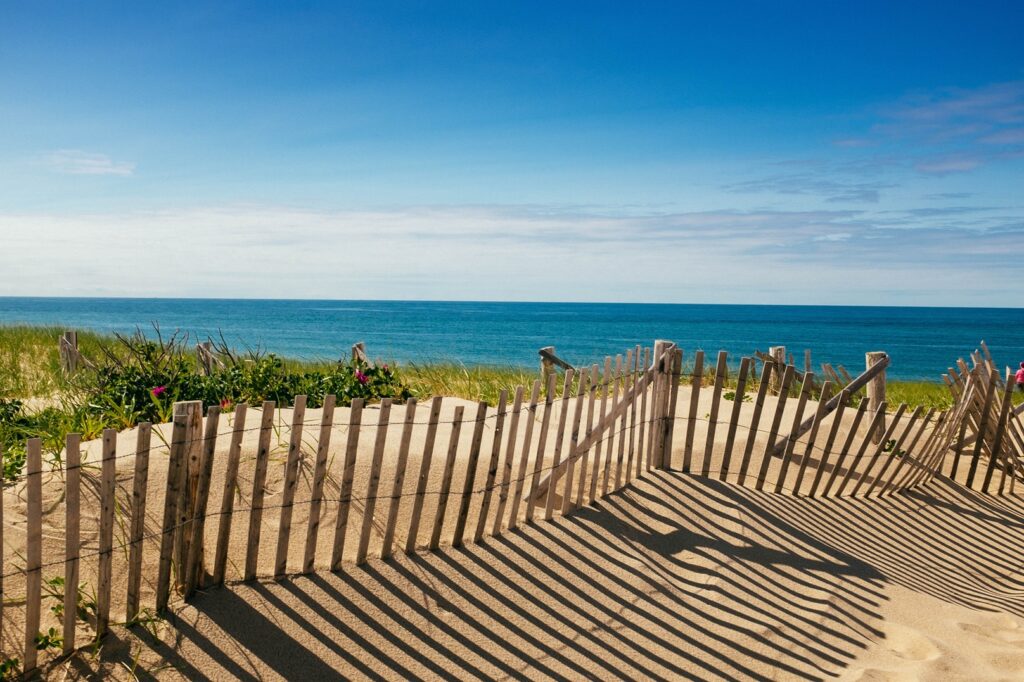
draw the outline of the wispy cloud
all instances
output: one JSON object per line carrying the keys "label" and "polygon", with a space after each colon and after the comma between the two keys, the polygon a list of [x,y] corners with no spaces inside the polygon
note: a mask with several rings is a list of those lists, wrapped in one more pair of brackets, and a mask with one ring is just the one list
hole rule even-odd
{"label": "wispy cloud", "polygon": [[878,182],[854,182],[824,177],[820,174],[801,174],[773,175],[763,178],[724,185],[723,190],[734,193],[768,193],[788,195],[811,195],[823,197],[827,203],[878,203],[881,190],[892,187],[892,183]]}
{"label": "wispy cloud", "polygon": [[62,149],[44,155],[43,162],[55,172],[66,174],[81,175],[104,175],[129,176],[134,174],[136,164],[132,162],[120,161],[115,161],[106,154],[89,152],[72,149]]}

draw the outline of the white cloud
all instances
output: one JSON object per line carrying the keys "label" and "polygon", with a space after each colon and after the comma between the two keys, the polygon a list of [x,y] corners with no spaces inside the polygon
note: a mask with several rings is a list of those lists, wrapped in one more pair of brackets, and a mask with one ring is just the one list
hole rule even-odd
{"label": "white cloud", "polygon": [[133,175],[136,164],[132,162],[116,161],[104,154],[71,149],[63,149],[46,154],[43,159],[44,163],[54,171],[58,173],[80,175],[104,175],[127,176]]}

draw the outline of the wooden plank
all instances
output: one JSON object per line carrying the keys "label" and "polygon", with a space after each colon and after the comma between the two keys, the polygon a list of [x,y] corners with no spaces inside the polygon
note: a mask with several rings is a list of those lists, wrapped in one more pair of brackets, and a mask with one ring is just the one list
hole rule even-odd
{"label": "wooden plank", "polygon": [[470,453],[467,461],[466,472],[463,483],[463,487],[452,540],[452,547],[458,547],[462,546],[479,463],[484,427],[488,405],[485,401],[479,401],[471,443]]}
{"label": "wooden plank", "polygon": [[742,405],[746,394],[746,382],[752,361],[750,357],[745,357],[741,359],[741,364],[737,379],[737,384],[728,426],[727,437],[723,452],[723,457],[719,473],[719,480],[726,481],[729,473],[734,445],[740,418]]}
{"label": "wooden plank", "polygon": [[947,420],[950,416],[950,411],[944,411],[939,414],[933,427],[921,450],[920,456],[916,457],[914,463],[914,468],[907,472],[903,479],[893,482],[891,489],[896,490],[904,490],[912,487],[914,483],[930,473],[931,467],[935,466],[938,457],[944,456],[943,448],[939,447],[936,457],[932,455],[936,444],[940,443],[947,426]]}
{"label": "wooden plank", "polygon": [[[565,432],[572,391],[572,382],[575,374],[573,370],[566,370],[561,398],[560,415],[556,434],[552,465],[549,477],[549,484],[545,501],[544,518],[549,521],[552,517],[554,496],[557,490],[557,481],[558,467],[561,461],[561,456],[565,438]],[[619,463],[621,467],[622,444],[620,439]]]}
{"label": "wooden plank", "polygon": [[548,431],[550,423],[555,387],[555,375],[550,375],[546,389],[545,402],[545,408],[540,430],[531,483],[530,493],[527,499],[527,503],[525,519],[527,523],[532,522],[536,503],[536,497],[535,493],[539,485],[543,466]]}
{"label": "wooden plank", "polygon": [[96,638],[99,639],[106,635],[109,625],[112,585],[112,556],[114,521],[116,501],[115,494],[115,468],[117,431],[113,429],[104,429],[102,436],[102,450],[100,500],[101,507],[100,512],[98,546],[99,562],[96,599],[97,610],[96,625]]}
{"label": "wooden plank", "polygon": [[[832,450],[838,431],[841,426],[844,413],[850,398],[850,394],[848,390],[844,389],[838,394],[839,401],[838,406],[834,413],[833,420],[825,445],[822,450],[822,455],[809,492],[810,497],[816,496],[820,484],[827,469],[827,462]],[[826,418],[828,414],[827,409],[822,418]],[[835,467],[832,472],[836,472]]]}
{"label": "wooden plank", "polygon": [[633,400],[627,398],[626,394],[628,390],[630,369],[633,353],[631,348],[626,354],[619,385],[622,396],[619,401],[622,405],[620,427],[616,430],[618,441],[615,468],[615,483],[614,487],[617,491],[623,485],[623,468],[625,464],[625,445],[628,439],[627,427],[629,407],[633,404]]}
{"label": "wooden plank", "polygon": [[351,505],[355,468],[358,452],[359,437],[361,428],[361,418],[365,401],[361,398],[356,398],[351,401],[349,424],[341,485],[339,489],[339,507],[336,521],[331,563],[331,571],[337,571],[341,569],[346,541],[347,527]]}
{"label": "wooden plank", "polygon": [[512,484],[513,472],[519,425],[522,409],[522,404],[525,390],[523,386],[518,386],[515,393],[503,463],[501,468],[502,472],[497,508],[495,514],[491,534],[496,536],[500,534]]}
{"label": "wooden plank", "polygon": [[[808,465],[814,454],[814,447],[821,424],[826,414],[825,408],[828,400],[831,396],[832,382],[825,380],[822,385],[819,396],[817,409],[815,413],[815,421],[810,432],[804,454],[798,470],[796,479],[793,490],[793,495],[799,495]],[[819,469],[823,463],[823,462],[819,464]]]}
{"label": "wooden plank", "polygon": [[[903,457],[897,456],[897,453],[902,450],[901,446],[905,444],[908,435],[923,411],[923,407],[919,406],[914,409],[908,422],[902,430],[899,436],[894,436],[892,440],[893,445],[889,452],[891,455],[884,460],[882,469],[874,476],[871,484],[865,492],[865,496],[870,496],[880,483],[886,480],[885,476],[892,464],[897,462],[897,470],[900,463],[904,462],[906,457],[909,457],[909,452],[905,453]],[[888,447],[888,440],[883,443],[883,447]],[[884,491],[884,484],[879,492]],[[898,410],[898,415],[902,412]]]}
{"label": "wooden plank", "polygon": [[[649,472],[652,468],[649,447],[645,441],[647,431],[648,391],[644,390],[641,394],[640,418],[639,422],[638,439],[638,443],[637,478],[641,475],[642,468]],[[651,366],[651,350],[649,347],[644,349],[644,355],[643,366],[645,370]],[[596,384],[597,379],[595,364],[593,379]],[[593,412],[593,405],[590,405],[590,412]],[[588,437],[591,430],[588,425]],[[585,458],[589,450],[589,448],[584,454]]]}
{"label": "wooden plank", "polygon": [[992,372],[989,379],[983,406],[980,415],[973,452],[967,477],[966,484],[967,488],[972,488],[980,459],[984,438],[988,424],[996,386],[997,374]]}
{"label": "wooden plank", "polygon": [[884,495],[895,489],[900,474],[904,471],[908,462],[914,462],[914,467],[923,466],[914,455],[917,444],[928,427],[932,419],[936,412],[936,408],[930,408],[925,415],[914,437],[905,449],[906,455],[900,459],[880,494]]}
{"label": "wooden plank", "polygon": [[[714,453],[715,437],[723,387],[727,370],[728,353],[723,350],[718,352],[715,381],[710,409],[707,436],[701,470],[701,475],[709,478],[711,471],[711,461]],[[691,409],[697,407],[696,402],[691,405]]]}
{"label": "wooden plank", "polygon": [[[591,368],[587,383],[588,387],[587,391],[588,397],[587,420],[585,439],[589,439],[593,431],[597,387],[599,383],[599,370],[596,362]],[[587,473],[589,469],[589,446],[582,454],[580,461],[580,473],[575,507],[579,508],[584,504],[586,489]]]}
{"label": "wooden plank", "polygon": [[187,448],[186,471],[186,482],[179,493],[178,514],[178,527],[176,531],[175,550],[174,558],[177,571],[176,581],[180,589],[186,589],[187,566],[191,536],[193,512],[199,480],[203,447],[202,433],[203,429],[203,401],[185,401],[174,403],[174,411],[182,410],[189,418],[188,435],[186,441]]}
{"label": "wooden plank", "polygon": [[659,428],[662,418],[663,397],[667,389],[667,379],[664,372],[665,356],[665,351],[670,346],[669,342],[662,340],[654,340],[653,362],[648,368],[651,386],[651,401],[649,421],[649,432],[647,449],[648,471],[661,467],[660,457],[663,449],[658,442],[662,434]]}
{"label": "wooden plank", "polygon": [[617,409],[619,402],[619,392],[618,388],[622,375],[622,355],[615,355],[614,375],[609,386],[611,393],[611,412],[613,416],[608,429],[607,454],[604,465],[602,484],[602,496],[607,495],[611,481],[611,467],[615,453],[615,445],[616,433],[615,424],[621,412]]}
{"label": "wooden plank", "polygon": [[504,435],[504,422],[507,408],[508,394],[507,390],[502,390],[499,394],[490,459],[488,465],[483,495],[475,529],[473,536],[474,542],[479,543],[483,536],[487,520],[498,471],[501,452],[502,439]]}
{"label": "wooden plank", "polygon": [[[795,435],[797,431],[811,393],[814,375],[808,371],[804,376],[792,427],[787,446],[783,455],[775,487],[775,492],[780,493],[784,491],[786,478],[792,459],[798,436]],[[794,495],[797,489],[793,489]]]}
{"label": "wooden plank", "polygon": [[[630,418],[625,477],[627,484],[633,479],[634,461],[636,450],[636,431],[639,397],[635,392],[630,402]],[[640,370],[641,346],[637,345],[633,352],[632,367],[630,381],[631,386],[635,387],[640,381]],[[569,468],[573,467],[574,458],[570,458]]]}
{"label": "wooden plank", "polygon": [[330,394],[325,396],[321,413],[321,425],[319,433],[316,457],[314,467],[313,481],[302,568],[302,573],[307,574],[313,571],[318,540],[322,511],[323,492],[327,471],[327,464],[333,427],[333,421],[336,404],[336,395]]}
{"label": "wooden plank", "polygon": [[675,421],[675,414],[679,390],[679,381],[682,371],[682,350],[677,347],[673,347],[670,354],[670,360],[668,376],[666,403],[660,441],[663,452],[660,456],[663,469],[671,460],[671,452]]}
{"label": "wooden plank", "polygon": [[220,407],[211,405],[207,413],[200,472],[196,498],[190,530],[191,537],[189,547],[189,553],[186,569],[186,596],[191,595],[197,587],[202,585],[205,578],[205,536],[206,514],[211,485],[211,480],[219,422]]}
{"label": "wooden plank", "polygon": [[[843,492],[848,484],[853,478],[858,465],[864,458],[868,448],[874,444],[873,436],[876,431],[883,427],[885,415],[886,403],[878,404],[870,423],[859,448],[844,476],[836,492],[836,496],[842,496]],[[863,472],[860,477],[864,476]]]}
{"label": "wooden plank", "polygon": [[173,418],[172,436],[169,457],[160,553],[159,558],[156,600],[156,610],[159,615],[165,612],[169,601],[172,562],[177,525],[179,493],[184,484],[187,450],[188,415],[184,413],[176,413]]}
{"label": "wooden plank", "polygon": [[275,558],[274,579],[282,579],[286,572],[295,494],[298,478],[298,470],[301,453],[303,429],[307,396],[303,395],[295,395],[293,405],[293,411],[288,450],[285,468],[279,519],[279,528]]}
{"label": "wooden plank", "polygon": [[534,381],[530,402],[527,411],[527,421],[517,474],[514,480],[514,490],[511,496],[511,506],[509,514],[508,528],[513,529],[518,525],[519,509],[527,476],[527,466],[529,454],[532,443],[532,435],[535,424],[535,415],[539,399],[540,381]]}
{"label": "wooden plank", "polygon": [[[588,390],[587,383],[588,373],[584,367],[579,376],[578,386],[570,439],[570,454],[565,472],[565,480],[564,491],[561,502],[561,514],[564,516],[568,514],[572,505],[572,489],[574,480],[576,456],[579,445],[583,403]],[[558,489],[553,478],[549,491],[549,499],[553,499],[553,492]],[[628,479],[631,468],[631,462],[627,462],[626,474]],[[548,502],[548,509],[553,506]]]}
{"label": "wooden plank", "polygon": [[394,537],[402,498],[412,434],[415,424],[415,414],[417,406],[416,398],[409,398],[406,403],[405,417],[400,442],[394,477],[392,483],[390,500],[381,551],[381,559],[389,559],[393,553]]}
{"label": "wooden plank", "polygon": [[786,365],[780,386],[775,413],[770,428],[766,449],[762,457],[761,465],[755,483],[756,490],[763,490],[772,456],[772,445],[780,428],[783,415],[794,373],[793,365]]}
{"label": "wooden plank", "polygon": [[438,427],[440,413],[443,401],[443,397],[437,396],[432,399],[427,425],[427,431],[424,442],[413,505],[413,509],[410,515],[410,523],[406,541],[405,550],[407,554],[411,554],[415,551],[424,503]]}
{"label": "wooden plank", "polygon": [[[129,536],[129,551],[126,608],[126,622],[132,622],[138,614],[139,608],[144,535],[152,425],[146,421],[138,425],[134,467],[131,513]],[[65,615],[70,610],[74,613],[76,607],[72,600],[72,590],[65,589]],[[65,652],[71,651],[67,647],[73,644],[74,618],[72,614],[71,623],[65,618],[65,632],[71,624],[71,644],[65,639]],[[79,460],[76,452],[75,506],[77,515],[78,497],[77,471]],[[66,573],[65,586],[77,585],[77,568],[74,578]],[[69,477],[68,483],[69,493],[72,486],[70,479],[72,466],[69,460],[67,465]],[[74,534],[76,547],[78,540],[78,527],[76,518]],[[74,553],[76,557],[78,552],[76,548]],[[68,520],[70,524],[70,510]]]}
{"label": "wooden plank", "polygon": [[1004,439],[1009,419],[1009,409],[1011,405],[1015,385],[1014,378],[1007,369],[1007,376],[1004,386],[1004,390],[997,420],[997,429],[990,452],[990,457],[982,487],[983,492],[989,492],[990,486]]}
{"label": "wooden plank", "polygon": [[599,435],[605,430],[600,427],[606,419],[608,403],[608,384],[611,374],[611,357],[606,357],[600,386],[601,394],[600,418],[596,430],[591,433],[596,439],[594,446],[594,459],[589,494],[589,500],[592,505],[599,497],[597,490],[598,481],[600,476],[603,445],[603,440]]}
{"label": "wooden plank", "polygon": [[261,423],[256,457],[252,491],[245,565],[243,576],[244,581],[252,581],[256,576],[262,527],[263,503],[265,492],[265,485],[273,428],[273,420],[276,404],[272,401],[265,401],[262,405]]}
{"label": "wooden plank", "polygon": [[867,465],[858,479],[851,493],[854,496],[858,493],[871,474],[877,462],[884,451],[886,443],[890,441],[906,408],[906,404],[900,404],[888,427],[885,426],[885,420],[881,421],[876,429],[880,431],[885,427],[885,433],[876,441],[873,454]]}
{"label": "wooden plank", "polygon": [[375,441],[364,503],[364,508],[356,556],[356,565],[361,565],[366,561],[370,539],[372,532],[381,475],[381,471],[389,424],[392,398],[384,398],[381,403],[376,428]]}
{"label": "wooden plank", "polygon": [[764,363],[755,399],[753,412],[751,418],[738,475],[738,485],[744,485],[750,463],[764,405],[764,400],[770,385],[770,380],[773,369],[772,364]]}
{"label": "wooden plank", "polygon": [[[6,564],[5,560],[4,541],[4,507],[2,489],[2,485],[0,485],[0,642],[3,642],[3,605],[5,600],[4,595],[3,583],[4,583],[3,575]],[[0,462],[3,461],[4,454],[2,442],[0,445]],[[66,557],[78,556],[78,550],[76,549],[73,554],[70,552],[66,553]]]}
{"label": "wooden plank", "polygon": [[[822,492],[822,496],[828,496],[831,490],[833,483],[837,480],[843,464],[847,458],[850,449],[857,434],[857,431],[868,406],[868,401],[862,398],[859,404],[852,423],[850,430],[838,455],[834,466],[830,476],[826,483]],[[852,395],[848,387],[843,391],[848,397]]]}
{"label": "wooden plank", "polygon": [[[67,434],[65,441],[65,561],[63,610],[63,653],[68,654],[75,650],[76,628],[78,618],[77,609],[81,546],[80,537],[80,493],[81,463],[80,444],[81,438],[79,434]],[[136,558],[135,544],[132,548],[133,553],[129,565],[129,607],[131,606],[132,584],[134,578],[136,586],[135,610],[129,608],[127,620],[131,621],[134,617],[138,601],[137,595],[139,574],[138,561],[141,555]],[[137,514],[133,508],[132,531],[132,538],[137,537],[135,531],[137,524],[135,520]],[[143,443],[142,428],[140,424],[139,443]],[[136,490],[139,480],[137,459],[136,474]],[[145,442],[148,456],[148,436]]]}
{"label": "wooden plank", "polygon": [[439,547],[439,543],[450,493],[451,485],[464,411],[464,406],[457,406],[455,410],[447,455],[442,475],[442,481],[429,546],[430,550],[435,550]]}
{"label": "wooden plank", "polygon": [[[695,354],[687,423],[684,446],[682,470],[689,474],[692,470],[693,448],[700,390],[702,385],[703,377],[704,351],[698,350]],[[671,466],[671,461],[666,465]]]}
{"label": "wooden plank", "polygon": [[37,668],[38,652],[36,648],[36,637],[40,630],[42,569],[42,479],[41,440],[33,437],[26,442],[26,482],[25,486],[26,504],[25,512],[26,532],[25,572],[26,580],[25,613],[25,648],[23,670],[26,676]]}
{"label": "wooden plank", "polygon": [[242,443],[244,436],[248,405],[242,403],[234,407],[232,436],[228,451],[228,459],[223,483],[217,545],[215,551],[213,584],[223,584],[226,572],[227,557],[234,512],[234,502],[238,480],[238,474]]}

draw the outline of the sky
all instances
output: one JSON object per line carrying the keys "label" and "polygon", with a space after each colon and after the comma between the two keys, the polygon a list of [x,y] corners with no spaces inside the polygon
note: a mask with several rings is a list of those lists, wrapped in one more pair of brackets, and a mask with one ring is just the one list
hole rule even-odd
{"label": "sky", "polygon": [[1023,307],[1024,290],[1024,4],[1020,2],[740,2],[190,3],[0,2],[0,295],[681,302]]}

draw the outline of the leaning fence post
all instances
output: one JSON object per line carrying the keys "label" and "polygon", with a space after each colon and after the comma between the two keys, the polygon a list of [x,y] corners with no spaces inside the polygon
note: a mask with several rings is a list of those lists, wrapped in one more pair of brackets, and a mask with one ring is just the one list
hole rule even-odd
{"label": "leaning fence post", "polygon": [[207,377],[213,373],[213,346],[211,341],[205,341],[197,344],[196,348],[197,360],[200,368]]}
{"label": "leaning fence post", "polygon": [[770,386],[772,391],[777,394],[780,390],[783,371],[786,364],[786,346],[773,346],[769,348],[769,354],[774,360],[775,367],[773,369]]}
{"label": "leaning fence post", "polygon": [[[886,402],[886,373],[884,369],[867,384],[866,391],[870,410],[876,409],[878,405]],[[884,351],[867,352],[865,356],[866,362],[866,369],[869,369],[877,363],[883,360],[888,356]],[[883,421],[880,427],[873,432],[872,441],[875,443],[879,443],[885,428],[883,415]]]}
{"label": "leaning fence post", "polygon": [[59,351],[61,366],[66,375],[71,375],[77,371],[78,359],[78,344],[76,331],[65,331],[59,341]]}
{"label": "leaning fence post", "polygon": [[548,346],[540,349],[541,360],[540,369],[540,374],[541,384],[544,388],[548,386],[548,377],[555,374],[556,372],[554,364],[549,358],[545,356],[545,351],[550,355],[555,355],[555,346]]}

